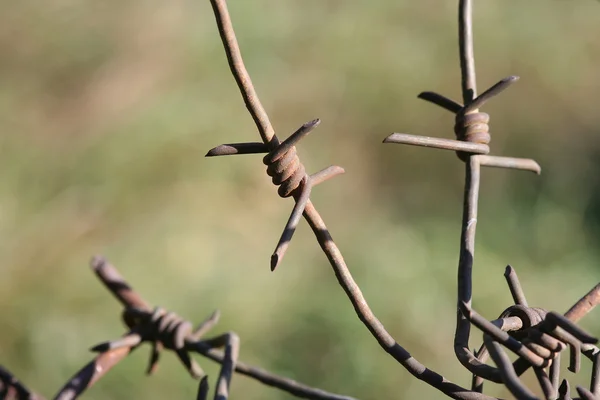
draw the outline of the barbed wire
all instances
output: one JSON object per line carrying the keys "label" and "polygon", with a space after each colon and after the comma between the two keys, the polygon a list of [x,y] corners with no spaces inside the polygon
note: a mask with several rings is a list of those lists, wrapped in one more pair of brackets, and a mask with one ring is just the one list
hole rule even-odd
{"label": "barbed wire", "polygon": [[[395,133],[387,137],[384,142],[453,150],[465,164],[465,185],[458,271],[457,320],[453,347],[457,359],[472,375],[471,388],[466,388],[451,382],[415,359],[386,329],[370,308],[321,216],[309,198],[313,187],[345,171],[340,166],[331,166],[309,176],[297,153],[296,144],[320,124],[319,118],[304,124],[282,142],[278,138],[245,67],[225,0],[210,0],[230,68],[248,110],[255,123],[262,142],[227,143],[211,149],[206,156],[267,153],[262,160],[281,198],[293,197],[295,204],[271,258],[271,271],[280,264],[302,216],[308,222],[338,281],[353,306],[358,317],[381,347],[415,377],[454,399],[467,400],[496,399],[483,393],[485,380],[504,384],[516,399],[535,399],[539,398],[519,379],[528,369],[533,369],[545,399],[571,400],[570,383],[560,377],[561,352],[569,350],[569,371],[579,373],[582,354],[593,363],[589,389],[577,385],[579,399],[600,399],[600,349],[595,345],[599,340],[575,325],[600,302],[600,282],[572,306],[564,315],[529,305],[515,270],[509,264],[504,274],[514,302],[494,320],[488,320],[475,310],[472,303],[474,256],[481,167],[495,167],[530,171],[539,174],[542,170],[535,160],[490,155],[489,114],[478,111],[484,104],[516,82],[518,77],[508,76],[477,96],[472,25],[472,0],[459,0],[459,48],[463,105],[435,92],[423,92],[417,97],[435,104],[455,114],[454,132],[457,140]],[[222,365],[213,398],[227,400],[232,376],[236,372],[301,398],[329,400],[354,400],[350,397],[331,393],[296,382],[239,361],[240,338],[232,331],[207,339],[202,339],[219,321],[219,312],[214,312],[194,329],[192,323],[178,315],[158,307],[153,308],[124,280],[115,267],[101,257],[95,257],[90,264],[97,277],[124,307],[121,316],[128,330],[121,338],[97,344],[90,349],[99,354],[81,369],[59,390],[53,399],[68,400],[77,398],[144,342],[152,345],[147,374],[155,373],[162,350],[174,352],[190,375],[199,381],[197,399],[208,399],[209,381],[203,370],[189,353],[197,353]],[[0,367],[0,398],[43,400],[41,396],[31,391],[5,368]],[[482,344],[476,351],[469,348],[472,325],[483,332]],[[504,347],[518,356],[512,363]],[[485,364],[490,357],[496,366]]]}
{"label": "barbed wire", "polygon": [[[472,24],[472,0],[459,0],[459,48],[463,105],[435,92],[424,92],[417,96],[456,114],[454,130],[457,140],[441,139],[395,133],[385,138],[384,143],[395,143],[437,148],[456,151],[460,159],[465,162],[465,189],[458,272],[458,307],[454,346],[456,357],[473,375],[472,391],[482,392],[484,379],[504,384],[517,399],[534,399],[538,398],[518,379],[528,368],[532,367],[539,382],[545,399],[566,398],[570,396],[567,381],[563,381],[562,390],[559,394],[560,354],[566,347],[570,349],[570,370],[575,373],[579,371],[581,352],[591,359],[594,365],[589,390],[577,386],[578,395],[585,399],[599,398],[600,390],[598,379],[598,348],[594,345],[598,340],[583,331],[574,324],[599,302],[600,284],[596,286],[563,316],[540,308],[528,307],[523,291],[513,268],[508,266],[505,274],[515,305],[506,309],[496,321],[487,321],[472,308],[472,275],[474,260],[475,240],[481,167],[496,167],[531,171],[539,174],[541,169],[535,160],[488,155],[491,136],[489,132],[489,115],[478,110],[482,105],[517,81],[519,77],[513,76],[503,79],[477,97]],[[474,352],[469,349],[471,324],[484,332],[482,348]],[[511,364],[501,344],[520,357]],[[498,367],[484,364],[489,354]]]}
{"label": "barbed wire", "polygon": [[[576,389],[583,399],[600,397],[596,339],[573,324],[599,302],[600,286],[596,287],[574,306],[565,316],[539,308],[529,308],[513,267],[507,267],[506,276],[515,304],[505,310],[497,320],[487,321],[472,308],[472,276],[481,167],[495,167],[530,171],[540,175],[541,169],[536,160],[488,155],[490,151],[489,115],[478,110],[488,101],[502,92],[518,80],[516,76],[507,76],[477,97],[472,24],[472,0],[459,0],[459,48],[463,105],[435,92],[423,92],[418,97],[435,104],[455,114],[454,140],[395,133],[387,137],[383,142],[422,146],[456,151],[459,159],[465,162],[465,189],[458,272],[457,322],[454,343],[455,354],[462,365],[474,375],[471,390],[453,383],[423,365],[398,343],[375,316],[351,274],[338,247],[333,240],[323,220],[310,200],[310,180],[298,158],[294,144],[311,130],[319,120],[304,125],[287,140],[281,144],[261,103],[243,61],[225,0],[210,0],[229,65],[247,108],[254,121],[263,142],[225,144],[211,149],[206,156],[216,156],[270,152],[265,159],[268,175],[273,177],[273,183],[279,185],[287,179],[294,182],[289,191],[280,187],[279,194],[283,197],[293,196],[296,204],[272,258],[271,269],[278,265],[298,223],[301,210],[329,261],[339,282],[352,304],[359,318],[382,347],[414,376],[439,390],[451,398],[480,400],[493,398],[482,393],[484,380],[505,384],[512,394],[520,399],[538,398],[517,378],[532,366],[546,399],[559,398],[560,352],[569,347],[571,357],[570,370],[578,373],[581,353],[593,359],[594,365],[589,391],[581,386]],[[483,344],[479,351],[471,351],[468,346],[472,324],[484,332]],[[512,364],[500,344],[517,354],[519,358]],[[563,380],[561,392],[563,397],[568,396],[568,382]],[[496,367],[484,363],[489,356],[496,363]],[[273,161],[285,159],[280,165],[274,166]],[[330,167],[342,173],[341,167]]]}
{"label": "barbed wire", "polygon": [[[219,321],[219,314],[217,310],[194,329],[191,323],[174,313],[169,312],[159,307],[152,309],[146,301],[125,281],[116,268],[102,257],[94,257],[91,262],[92,269],[101,282],[123,306],[122,320],[129,329],[120,339],[104,342],[93,346],[91,350],[100,354],[77,372],[59,391],[53,398],[57,400],[72,400],[77,398],[144,342],[150,343],[152,347],[147,374],[151,374],[156,371],[161,350],[166,349],[175,352],[184,367],[193,378],[200,380],[197,399],[206,399],[209,389],[207,377],[202,369],[191,357],[189,353],[196,353],[220,364],[221,368],[216,384],[215,399],[226,400],[229,395],[229,386],[234,372],[244,375],[260,382],[265,385],[281,390],[300,398],[327,400],[356,400],[351,397],[330,393],[321,389],[308,386],[291,379],[275,375],[267,371],[238,360],[240,341],[236,333],[230,332],[206,339],[201,339]],[[41,396],[32,393],[4,368],[0,368],[0,394],[5,393],[10,394],[17,400],[44,400]]]}

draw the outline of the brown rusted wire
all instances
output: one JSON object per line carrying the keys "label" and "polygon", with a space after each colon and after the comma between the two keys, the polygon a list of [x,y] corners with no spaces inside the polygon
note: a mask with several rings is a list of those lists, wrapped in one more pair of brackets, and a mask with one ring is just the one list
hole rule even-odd
{"label": "brown rusted wire", "polygon": [[[152,309],[130,285],[124,280],[115,267],[101,257],[95,257],[92,261],[92,268],[100,280],[124,307],[123,320],[130,330],[120,339],[102,343],[93,347],[91,350],[101,352],[98,356],[74,375],[55,397],[55,399],[75,399],[91,386],[127,355],[144,342],[152,343],[152,350],[148,374],[156,370],[160,350],[164,348],[175,351],[184,366],[193,377],[201,380],[198,396],[204,395],[208,388],[208,382],[202,382],[204,375],[203,370],[189,356],[189,352],[195,352],[221,364],[221,371],[216,385],[215,398],[226,400],[233,371],[254,379],[266,385],[280,389],[300,398],[331,400],[354,400],[350,397],[335,394],[319,389],[310,387],[290,379],[278,376],[256,367],[238,361],[239,347],[239,338],[235,333],[231,332],[208,339],[200,339],[204,334],[217,323],[219,316],[218,312],[214,313],[193,330],[191,323],[176,315],[159,308]],[[224,351],[217,350],[224,347]]]}

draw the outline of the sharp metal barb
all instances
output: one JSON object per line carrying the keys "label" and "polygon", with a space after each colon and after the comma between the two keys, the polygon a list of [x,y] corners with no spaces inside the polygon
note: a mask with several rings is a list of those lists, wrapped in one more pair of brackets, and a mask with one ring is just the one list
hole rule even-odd
{"label": "sharp metal barb", "polygon": [[297,199],[291,214],[281,236],[279,241],[273,254],[271,257],[271,271],[274,271],[280,263],[294,234],[303,212],[308,201],[309,200],[312,188],[312,184],[309,178],[305,179],[301,193]]}
{"label": "sharp metal barb", "polygon": [[526,298],[517,275],[516,272],[512,266],[508,265],[506,268],[504,275],[508,285],[515,304],[520,305],[527,307],[528,305]]}
{"label": "sharp metal barb", "polygon": [[205,157],[211,157],[233,155],[252,154],[267,153],[269,150],[268,146],[261,142],[250,142],[248,143],[239,143],[223,144],[213,148],[208,151]]}
{"label": "sharp metal barb", "polygon": [[319,119],[315,119],[304,124],[284,141],[268,156],[271,161],[277,160],[281,157],[287,152],[297,143],[304,137],[306,136],[321,123]]}
{"label": "sharp metal barb", "polygon": [[467,113],[474,111],[480,108],[488,101],[492,98],[496,96],[513,84],[519,80],[519,76],[511,76],[501,80],[497,83],[484,92],[470,103],[466,104],[462,112]]}
{"label": "sharp metal barb", "polygon": [[338,175],[345,173],[345,170],[341,167],[335,165],[326,168],[314,174],[310,175],[310,180],[313,187],[326,181]]}
{"label": "sharp metal barb", "polygon": [[196,361],[192,359],[187,350],[182,349],[180,350],[175,350],[176,353],[179,359],[185,367],[189,373],[192,378],[196,379],[200,379],[206,375],[201,367],[197,363]]}
{"label": "sharp metal barb", "polygon": [[200,340],[203,335],[205,334],[217,324],[220,318],[220,310],[215,310],[208,318],[199,324],[197,328],[196,327],[191,335],[191,340],[195,341]]}
{"label": "sharp metal barb", "polygon": [[464,106],[460,104],[451,99],[444,96],[435,92],[423,92],[418,95],[418,98],[432,103],[441,107],[455,114],[461,111]]}
{"label": "sharp metal barb", "polygon": [[482,166],[512,169],[522,170],[527,171],[533,172],[539,175],[541,172],[541,168],[537,162],[533,160],[529,159],[516,158],[485,155],[479,156],[480,164]]}
{"label": "sharp metal barb", "polygon": [[160,359],[160,356],[162,348],[162,344],[156,341],[151,344],[151,350],[148,365],[146,371],[146,375],[151,375],[155,373],[158,367],[158,363]]}
{"label": "sharp metal barb", "polygon": [[559,388],[559,400],[572,400],[570,394],[570,387],[569,382],[565,379],[564,378]]}
{"label": "sharp metal barb", "polygon": [[460,151],[475,154],[488,154],[490,149],[488,145],[448,139],[430,137],[399,133],[394,133],[384,139],[383,143],[391,143],[411,145],[425,147],[447,150]]}

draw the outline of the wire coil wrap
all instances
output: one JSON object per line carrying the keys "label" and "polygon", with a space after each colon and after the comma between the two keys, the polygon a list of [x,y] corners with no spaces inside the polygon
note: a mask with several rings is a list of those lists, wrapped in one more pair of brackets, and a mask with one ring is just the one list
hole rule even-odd
{"label": "wire coil wrap", "polygon": [[[193,378],[198,379],[205,375],[203,370],[190,356],[186,348],[186,340],[198,340],[200,335],[198,331],[194,333],[192,323],[172,312],[168,312],[162,308],[157,307],[150,314],[145,310],[134,308],[125,308],[122,315],[125,322],[132,330],[129,335],[116,342],[119,346],[124,344],[137,345],[144,341],[149,341],[153,343],[153,348],[148,369],[149,374],[155,370],[159,357],[159,352],[163,346],[174,351]],[[112,347],[116,344],[108,342],[95,347],[99,350],[107,346]],[[216,321],[218,314],[213,314],[212,319]]]}
{"label": "wire coil wrap", "polygon": [[300,161],[295,146],[292,146],[280,156],[276,153],[277,149],[273,150],[263,158],[263,162],[267,167],[267,173],[272,179],[273,184],[278,186],[278,193],[280,197],[285,198],[292,196],[300,187],[302,182],[307,176],[304,165]]}
{"label": "wire coil wrap", "polygon": [[159,307],[153,311],[149,324],[153,331],[153,336],[169,349],[179,350],[185,347],[185,340],[192,332],[192,324],[173,312],[169,312]]}
{"label": "wire coil wrap", "polygon": [[485,145],[489,144],[491,140],[491,136],[489,132],[489,125],[488,125],[490,117],[487,113],[479,112],[466,113],[466,115],[460,112],[456,114],[454,131],[458,140],[474,143],[485,144]]}

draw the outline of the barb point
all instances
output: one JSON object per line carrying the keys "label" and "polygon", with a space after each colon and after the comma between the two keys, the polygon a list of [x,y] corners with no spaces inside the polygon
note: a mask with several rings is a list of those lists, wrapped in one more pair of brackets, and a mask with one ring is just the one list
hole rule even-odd
{"label": "barb point", "polygon": [[271,263],[270,267],[272,272],[276,269],[279,264],[280,260],[279,254],[275,253],[271,256]]}
{"label": "barb point", "polygon": [[106,263],[106,259],[101,255],[96,255],[91,259],[90,264],[91,268],[96,271],[102,268]]}

